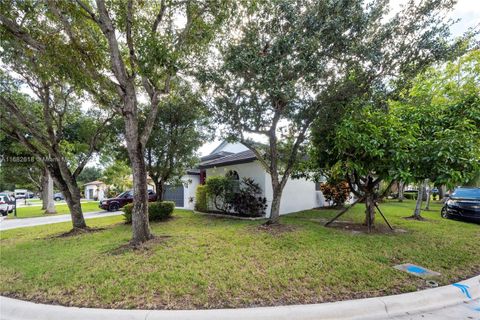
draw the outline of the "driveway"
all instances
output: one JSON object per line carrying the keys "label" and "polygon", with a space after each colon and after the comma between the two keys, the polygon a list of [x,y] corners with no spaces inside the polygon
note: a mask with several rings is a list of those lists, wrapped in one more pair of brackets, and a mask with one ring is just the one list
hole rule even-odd
{"label": "driveway", "polygon": [[[70,222],[71,218],[70,214],[61,214],[63,215],[58,215],[43,217],[28,218],[16,219],[4,219],[0,220],[0,231],[19,228],[50,224],[64,222]],[[84,213],[85,219],[101,218],[103,217],[120,215],[124,212],[120,211],[113,212],[103,211],[98,211],[96,212],[92,212]]]}

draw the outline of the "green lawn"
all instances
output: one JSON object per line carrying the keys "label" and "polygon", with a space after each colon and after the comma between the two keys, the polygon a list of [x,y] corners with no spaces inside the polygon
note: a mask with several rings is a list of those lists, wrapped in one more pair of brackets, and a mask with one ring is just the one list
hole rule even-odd
{"label": "green lawn", "polygon": [[[28,218],[35,217],[46,216],[40,206],[33,206],[29,207],[23,207],[17,208],[17,218]],[[103,210],[98,207],[99,204],[98,201],[91,201],[89,202],[82,202],[81,205],[84,213],[85,212],[99,211]],[[56,204],[55,207],[58,214],[67,214],[70,212],[66,204]],[[7,216],[10,218],[15,218],[12,213]]]}
{"label": "green lawn", "polygon": [[[478,274],[480,270],[480,226],[473,224],[439,218],[440,205],[433,205],[433,211],[423,213],[428,220],[423,222],[402,219],[411,213],[414,202],[382,204],[384,212],[395,227],[403,229],[406,233],[384,234],[365,234],[323,227],[317,220],[335,215],[335,210],[306,211],[281,218],[282,223],[292,227],[293,231],[276,234],[258,230],[259,221],[243,221],[200,216],[187,211],[175,211],[174,218],[166,222],[152,223],[152,230],[156,236],[170,236],[149,245],[148,250],[128,251],[115,250],[128,241],[131,235],[129,226],[123,224],[121,216],[88,220],[89,225],[107,227],[104,231],[67,238],[52,238],[51,236],[69,230],[71,224],[65,223],[6,231],[1,233],[0,294],[25,299],[67,305],[96,307],[180,309],[185,308],[211,308],[310,303],[392,294],[425,288],[425,281],[393,269],[394,264],[412,262],[442,273],[437,280],[441,286]],[[358,206],[342,218],[361,221],[363,207]]]}

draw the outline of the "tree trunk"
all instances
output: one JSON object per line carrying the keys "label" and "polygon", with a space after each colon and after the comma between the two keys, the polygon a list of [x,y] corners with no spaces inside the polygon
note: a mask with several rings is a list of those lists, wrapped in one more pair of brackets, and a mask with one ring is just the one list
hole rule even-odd
{"label": "tree trunk", "polygon": [[83,214],[81,204],[81,200],[80,191],[77,185],[72,185],[68,186],[62,185],[58,187],[60,187],[64,196],[71,215],[73,227],[75,229],[86,229],[87,227]]}
{"label": "tree trunk", "polygon": [[281,198],[283,190],[282,186],[277,180],[276,184],[272,178],[272,183],[273,195],[271,207],[269,221],[268,219],[267,224],[274,224],[278,223],[280,215],[279,211],[280,211]]}
{"label": "tree trunk", "polygon": [[405,185],[403,181],[399,181],[398,184],[398,200],[399,202],[403,202],[404,198],[404,191]]}
{"label": "tree trunk", "polygon": [[418,193],[415,210],[414,209],[413,217],[416,219],[421,219],[421,207],[423,199],[423,193],[425,186],[426,183],[425,180],[419,188]]}
{"label": "tree trunk", "polygon": [[374,224],[375,220],[375,201],[373,192],[367,192],[365,198],[365,204],[366,208],[365,213],[365,224],[368,228],[369,232],[370,232]]}
{"label": "tree trunk", "polygon": [[431,190],[430,185],[429,187],[427,183],[424,184],[427,186],[426,191],[426,203],[425,210],[430,210],[430,209],[429,205],[430,207],[431,194]]}
{"label": "tree trunk", "polygon": [[164,180],[162,179],[156,182],[155,183],[157,198],[157,202],[162,202],[164,198],[164,193],[165,191]]}
{"label": "tree trunk", "polygon": [[441,185],[441,187],[440,185],[438,189],[439,191],[439,199],[440,201],[444,201],[444,200],[446,196],[446,187],[445,185]]}
{"label": "tree trunk", "polygon": [[42,206],[41,210],[45,210],[47,209],[48,195],[48,177],[51,177],[47,169],[45,168],[43,171],[41,182],[41,186],[40,195],[42,202]]}
{"label": "tree trunk", "polygon": [[[126,135],[127,149],[132,169],[133,181],[133,198],[132,221],[132,237],[131,244],[135,246],[154,238],[150,231],[148,216],[148,205],[147,176],[146,165],[144,155],[144,146],[141,145],[138,129],[138,122],[135,115],[132,113],[125,118],[125,131]],[[126,106],[127,109],[134,110],[134,97],[131,97],[130,104]]]}
{"label": "tree trunk", "polygon": [[46,176],[47,184],[46,182],[47,187],[45,192],[46,196],[44,200],[46,200],[46,206],[45,213],[48,214],[56,214],[54,199],[54,197],[53,180],[51,176],[47,171],[47,178]]}
{"label": "tree trunk", "polygon": [[422,189],[422,198],[423,196],[422,200],[425,201],[427,200],[427,185],[428,183],[426,179],[421,187]]}
{"label": "tree trunk", "polygon": [[143,152],[138,152],[130,155],[132,165],[133,179],[133,200],[132,223],[132,244],[137,245],[147,241],[153,238],[149,228],[148,211],[148,203],[147,180],[146,166],[144,161]]}

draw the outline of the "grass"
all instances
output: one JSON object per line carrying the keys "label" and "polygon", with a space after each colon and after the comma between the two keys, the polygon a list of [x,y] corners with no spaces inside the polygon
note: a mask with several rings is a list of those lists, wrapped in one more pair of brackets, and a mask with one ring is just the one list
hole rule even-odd
{"label": "grass", "polygon": [[[200,216],[188,211],[176,210],[172,220],[151,224],[153,232],[161,240],[151,244],[144,250],[122,252],[116,249],[128,242],[131,235],[130,226],[122,224],[122,216],[88,220],[89,225],[107,228],[103,231],[67,238],[51,238],[70,229],[71,224],[65,223],[6,231],[1,233],[0,294],[42,302],[91,307],[173,309],[235,307],[312,303],[392,294],[425,288],[425,281],[391,268],[395,264],[411,262],[442,273],[436,280],[442,286],[480,273],[479,225],[439,218],[439,204],[432,205],[432,211],[422,212],[427,221],[411,221],[402,218],[411,214],[414,204],[412,200],[401,203],[392,202],[380,205],[393,226],[407,232],[390,234],[365,234],[325,227],[316,220],[333,216],[336,210],[310,210],[282,217],[282,224],[290,226],[294,231],[273,234],[258,229],[259,221],[243,221]],[[363,206],[357,206],[341,218],[361,222]],[[383,225],[378,215],[377,224]]]}
{"label": "grass", "polygon": [[[9,218],[29,218],[33,217],[50,216],[51,214],[46,215],[40,206],[33,206],[31,207],[21,207],[17,208],[17,216],[15,217],[13,215],[13,213],[9,214]],[[103,210],[98,207],[98,201],[91,201],[89,202],[82,202],[81,205],[84,213],[86,212],[99,211]],[[57,214],[67,214],[70,212],[68,208],[67,204],[56,204],[55,207]]]}

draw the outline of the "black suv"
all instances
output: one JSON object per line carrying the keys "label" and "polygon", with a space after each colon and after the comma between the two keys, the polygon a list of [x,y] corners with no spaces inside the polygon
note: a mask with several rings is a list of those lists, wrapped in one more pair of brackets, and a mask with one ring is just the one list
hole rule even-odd
{"label": "black suv", "polygon": [[480,188],[468,187],[457,187],[454,191],[450,196],[442,209],[441,214],[443,218],[459,218],[480,223]]}

